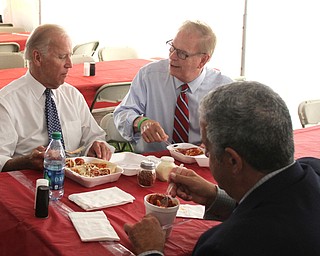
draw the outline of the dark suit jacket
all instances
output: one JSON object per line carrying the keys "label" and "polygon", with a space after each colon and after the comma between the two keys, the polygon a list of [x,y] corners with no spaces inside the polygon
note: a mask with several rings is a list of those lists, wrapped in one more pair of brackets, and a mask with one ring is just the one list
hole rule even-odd
{"label": "dark suit jacket", "polygon": [[239,205],[228,219],[221,224],[209,230],[202,235],[196,245],[194,250],[193,255],[208,255],[219,256],[223,255],[252,256],[282,256],[286,255],[293,256],[297,255],[310,256],[316,256],[320,255],[320,159],[310,158],[302,158],[292,166],[270,179],[256,189]]}

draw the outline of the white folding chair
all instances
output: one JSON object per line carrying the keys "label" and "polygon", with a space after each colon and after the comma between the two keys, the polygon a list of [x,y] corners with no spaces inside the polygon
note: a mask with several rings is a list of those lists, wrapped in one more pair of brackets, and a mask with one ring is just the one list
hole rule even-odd
{"label": "white folding chair", "polygon": [[72,55],[71,58],[73,64],[80,64],[86,62],[95,62],[95,59],[91,56],[87,55],[83,55],[77,54],[76,55]]}
{"label": "white folding chair", "polygon": [[315,125],[319,123],[320,123],[320,100],[308,100],[300,103],[298,107],[298,113],[300,121],[301,124],[303,128],[309,125]]}
{"label": "white folding chair", "polygon": [[4,69],[17,68],[26,67],[25,62],[25,60],[22,53],[10,52],[0,52],[0,69]]}
{"label": "white folding chair", "polygon": [[138,54],[135,49],[134,49],[130,47],[104,47],[100,49],[99,49],[98,53],[99,61],[119,60],[126,59],[136,59],[138,58]]}
{"label": "white folding chair", "polygon": [[106,141],[109,143],[113,144],[115,147],[117,152],[121,152],[126,150],[129,151],[133,152],[133,148],[129,141],[126,140],[121,136],[114,123],[113,114],[114,113],[108,113],[101,119],[100,124],[101,128],[105,130],[106,134]]}
{"label": "white folding chair", "polygon": [[117,104],[113,104],[111,105],[116,105],[122,101],[122,100],[125,96],[129,90],[131,85],[131,82],[122,82],[118,83],[114,83],[106,84],[100,87],[97,91],[95,95],[92,103],[90,107],[90,110],[92,114],[97,121],[99,123],[102,117],[104,116],[108,113],[113,112],[116,106],[105,107],[99,108],[95,108],[96,103],[99,102],[113,103],[117,103]]}
{"label": "white folding chair", "polygon": [[26,32],[26,30],[25,29],[21,27],[9,26],[1,26],[0,29],[0,33],[17,33]]}
{"label": "white folding chair", "polygon": [[11,23],[0,23],[0,27],[13,27],[13,24]]}
{"label": "white folding chair", "polygon": [[14,42],[2,42],[4,43],[0,43],[0,52],[19,52],[20,50],[20,45],[18,43]]}
{"label": "white folding chair", "polygon": [[76,45],[73,48],[73,54],[76,55],[86,55],[93,56],[95,52],[99,45],[99,41],[91,41],[93,42],[89,42]]}

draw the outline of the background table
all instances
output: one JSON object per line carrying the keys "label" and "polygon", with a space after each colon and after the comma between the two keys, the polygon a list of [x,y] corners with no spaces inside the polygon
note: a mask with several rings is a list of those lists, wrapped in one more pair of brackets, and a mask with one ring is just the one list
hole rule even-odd
{"label": "background table", "polygon": [[[134,77],[141,67],[153,61],[154,60],[148,59],[129,59],[127,60],[121,60],[98,62],[96,64],[96,69],[95,76],[83,76],[83,64],[77,64],[72,66],[74,67],[70,69],[67,77],[66,82],[72,85],[78,89],[84,96],[89,107],[90,107],[96,92],[101,86],[107,83],[128,82],[132,81]],[[0,89],[14,80],[25,74],[27,70],[26,68],[17,68],[11,69],[0,70]],[[96,105],[99,107],[99,104]]]}
{"label": "background table", "polygon": [[20,51],[24,51],[26,43],[27,40],[30,34],[31,33],[0,33],[0,43],[3,42],[15,42],[19,44],[20,46]]}

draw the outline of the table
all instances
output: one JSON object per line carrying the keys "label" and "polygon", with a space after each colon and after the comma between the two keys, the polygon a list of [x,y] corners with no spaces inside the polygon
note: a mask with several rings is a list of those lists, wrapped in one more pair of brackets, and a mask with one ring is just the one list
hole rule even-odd
{"label": "table", "polygon": [[26,42],[30,34],[31,33],[0,33],[0,43],[5,42],[15,42],[19,44],[20,46],[20,51],[23,51],[25,48]]}
{"label": "table", "polygon": [[[167,186],[165,182],[156,181],[153,188],[142,188],[137,185],[136,176],[121,176],[117,182],[105,184],[92,188],[85,188],[66,177],[65,184],[65,194],[60,203],[50,202],[49,219],[35,219],[33,210],[34,198],[34,189],[36,179],[42,177],[42,173],[30,170],[7,173],[0,173],[0,255],[66,255],[70,256],[77,255],[131,255],[122,253],[110,252],[110,246],[123,246],[132,251],[131,244],[122,228],[125,222],[134,223],[144,216],[143,196],[153,192],[164,192]],[[84,211],[66,198],[69,194],[100,189],[115,186],[133,195],[136,199],[133,203],[104,209],[103,210],[120,237],[120,243],[97,242],[85,243],[81,242],[72,224],[66,215],[66,208],[75,211]],[[211,227],[219,224],[220,222],[195,219],[182,225],[174,227],[171,235],[165,245],[165,255],[190,255],[196,241],[203,232]],[[319,145],[320,141],[320,126],[315,126],[294,131],[294,137],[296,149],[295,158],[306,156],[320,157]],[[199,174],[213,183],[214,181],[208,168],[201,168],[196,164],[186,164],[186,167],[194,169]],[[169,155],[168,151],[152,153],[156,156]],[[181,199],[181,203],[187,203]],[[181,221],[180,217],[175,221]]]}
{"label": "table", "polygon": [[[96,92],[101,86],[107,83],[126,82],[132,81],[134,77],[141,67],[154,60],[148,59],[128,59],[126,60],[121,60],[98,62],[96,64],[96,69],[95,76],[83,76],[83,64],[77,64],[72,66],[74,67],[70,69],[67,77],[66,82],[72,85],[78,89],[84,96],[89,107],[90,107]],[[0,89],[14,80],[25,74],[27,70],[26,68],[17,68],[11,69],[0,70]],[[99,103],[97,105],[99,108]]]}
{"label": "table", "polygon": [[[124,222],[134,223],[140,220],[145,214],[144,209],[143,198],[146,194],[154,192],[165,192],[167,186],[167,182],[156,181],[154,187],[150,188],[142,188],[137,185],[136,176],[124,176],[123,174],[117,182],[102,185],[91,188],[85,188],[66,177],[65,184],[65,194],[61,201],[64,205],[74,211],[84,211],[79,207],[67,199],[69,194],[88,191],[116,186],[134,196],[137,199],[132,203],[114,207],[103,209],[112,226],[114,227],[120,238],[120,243],[98,242],[82,243],[78,235],[71,222],[65,214],[64,208],[59,207],[60,203],[50,202],[49,211],[49,217],[46,219],[39,219],[34,216],[33,204],[34,202],[34,193],[32,190],[35,186],[36,179],[41,178],[43,173],[29,170],[6,173],[0,173],[0,213],[0,255],[48,255],[66,255],[70,256],[93,255],[125,255],[120,253],[118,254],[107,249],[112,245],[122,245],[132,251],[131,244],[123,229]],[[166,242],[165,255],[190,255],[196,241],[203,232],[213,226],[218,224],[219,222],[195,219],[191,221],[173,228],[171,235]],[[197,164],[185,165],[192,168],[201,175],[212,181],[214,181],[208,168],[200,168]],[[169,155],[169,151],[154,154],[157,156]],[[181,221],[183,218],[177,218],[176,221]],[[185,203],[181,199],[180,203]]]}

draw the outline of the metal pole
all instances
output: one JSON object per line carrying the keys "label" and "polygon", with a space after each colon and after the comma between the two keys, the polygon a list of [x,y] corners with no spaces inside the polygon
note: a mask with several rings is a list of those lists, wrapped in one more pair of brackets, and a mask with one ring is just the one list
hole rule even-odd
{"label": "metal pole", "polygon": [[39,2],[38,7],[39,5],[39,25],[41,25],[41,0],[37,1]]}
{"label": "metal pole", "polygon": [[245,0],[244,12],[243,16],[243,20],[242,37],[242,44],[241,61],[241,67],[240,76],[245,76],[245,62],[246,44],[246,38],[247,20],[247,0]]}

